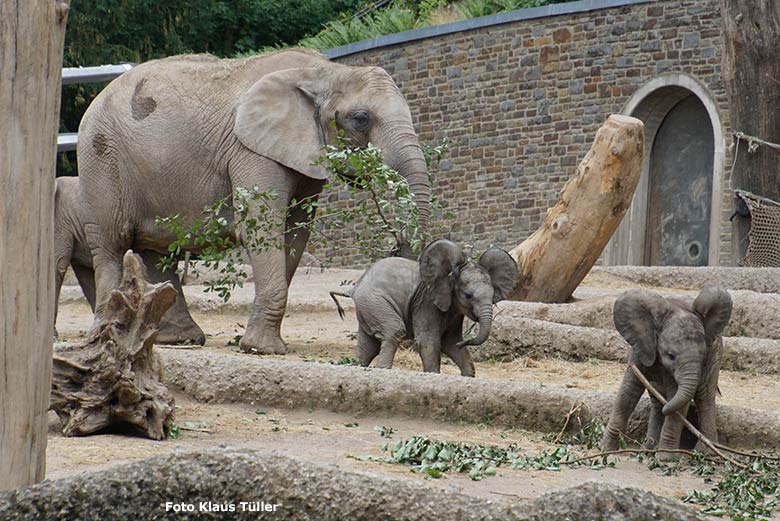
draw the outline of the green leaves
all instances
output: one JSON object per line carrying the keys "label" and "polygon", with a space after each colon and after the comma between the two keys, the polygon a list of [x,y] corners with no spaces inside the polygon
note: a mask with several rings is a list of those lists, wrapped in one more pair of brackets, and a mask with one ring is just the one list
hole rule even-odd
{"label": "green leaves", "polygon": [[719,517],[728,516],[737,521],[771,518],[780,507],[780,462],[758,457],[752,461],[748,469],[738,469],[727,464],[722,470],[722,476],[709,491],[693,491],[684,496],[683,501],[700,505],[702,514]]}
{"label": "green leaves", "polygon": [[[364,457],[364,459],[412,465],[414,471],[425,473],[432,477],[437,478],[450,470],[460,473],[467,473],[472,480],[480,480],[484,477],[495,475],[499,467],[504,466],[520,469],[547,470],[560,470],[562,465],[575,459],[576,455],[565,447],[544,450],[536,455],[526,455],[513,445],[505,448],[458,442],[448,442],[433,440],[425,436],[415,436],[411,438],[398,440],[391,446],[387,441],[382,448],[390,454],[386,458]],[[602,468],[606,465],[614,467],[614,460],[608,463],[600,462],[589,465],[593,468]]]}

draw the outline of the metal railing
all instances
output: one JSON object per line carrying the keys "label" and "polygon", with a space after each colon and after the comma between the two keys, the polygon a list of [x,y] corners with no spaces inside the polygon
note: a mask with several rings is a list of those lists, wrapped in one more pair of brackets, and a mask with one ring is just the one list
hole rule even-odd
{"label": "metal railing", "polygon": [[[89,67],[84,67],[62,68],[62,85],[67,85],[83,83],[94,83],[107,82],[123,74],[133,68],[136,64],[128,63],[116,65],[108,65]],[[76,132],[58,134],[57,147],[57,152],[65,152],[75,150],[78,142],[78,137]]]}

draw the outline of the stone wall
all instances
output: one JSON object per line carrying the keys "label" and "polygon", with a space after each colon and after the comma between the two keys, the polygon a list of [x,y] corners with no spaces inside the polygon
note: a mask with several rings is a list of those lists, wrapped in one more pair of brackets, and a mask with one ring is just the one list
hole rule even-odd
{"label": "stone wall", "polygon": [[[391,74],[407,98],[422,142],[435,144],[446,138],[454,142],[446,159],[439,165],[435,191],[454,216],[454,220],[437,220],[454,240],[482,249],[491,244],[509,249],[520,242],[537,228],[560,191],[590,147],[596,131],[610,113],[620,113],[633,93],[649,80],[665,72],[683,72],[698,80],[711,94],[719,109],[725,135],[730,135],[727,101],[720,73],[720,23],[718,0],[601,0],[526,10],[460,23],[466,30],[446,26],[394,36],[395,43],[352,53],[354,46],[334,50],[328,53],[343,64],[382,66]],[[720,245],[720,264],[732,264],[729,217],[733,206],[725,174]],[[326,253],[339,265],[360,265],[366,260],[342,250]],[[332,204],[345,204],[343,195],[325,194]]]}

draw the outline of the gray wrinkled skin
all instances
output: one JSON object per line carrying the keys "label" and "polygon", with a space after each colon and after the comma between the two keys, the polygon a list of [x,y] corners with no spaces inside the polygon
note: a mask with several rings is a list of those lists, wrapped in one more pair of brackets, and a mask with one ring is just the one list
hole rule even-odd
{"label": "gray wrinkled skin", "polygon": [[[696,406],[702,433],[711,440],[717,441],[715,397],[718,391],[718,378],[722,348],[721,334],[731,316],[732,300],[726,291],[716,286],[706,286],[692,303],[664,298],[645,290],[629,290],[616,300],[613,313],[616,329],[632,347],[629,362],[637,366],[650,382],[669,401],[665,406],[651,396],[652,405],[645,442],[645,448],[679,449],[683,425],[675,411],[686,417],[692,399]],[[646,388],[627,367],[601,445],[603,450],[615,450],[618,446],[618,436],[625,428],[629,417]],[[668,458],[674,457],[673,453],[661,453],[661,457]],[[704,445],[700,442],[696,448],[703,451]]]}
{"label": "gray wrinkled skin", "polygon": [[[428,245],[421,253],[419,263],[399,258],[384,259],[371,266],[347,295],[354,300],[359,327],[356,356],[361,365],[367,366],[378,356],[377,368],[390,368],[399,345],[405,339],[415,339],[426,372],[439,372],[442,352],[454,361],[464,376],[474,377],[476,371],[467,346],[484,344],[490,333],[493,315],[492,306],[514,288],[517,278],[517,265],[506,251],[495,249],[487,250],[477,263],[468,261],[460,247],[448,240],[439,239]],[[463,325],[464,315],[479,324],[476,336],[467,340],[463,340]]]}
{"label": "gray wrinkled skin", "polygon": [[[564,491],[547,494],[533,501],[512,503],[486,500],[431,488],[423,482],[400,481],[371,475],[341,472],[334,468],[299,462],[281,454],[227,449],[164,455],[98,472],[85,474],[0,494],[0,518],[7,521],[188,520],[226,519],[245,520],[263,519],[293,521],[415,521],[424,519],[462,521],[519,521],[578,520],[641,521],[651,520],[680,521],[698,519],[695,512],[681,503],[631,488],[619,488],[591,482]],[[262,501],[280,505],[275,512],[197,512],[201,501],[239,506],[240,502]],[[195,513],[165,511],[166,501],[195,504]]]}

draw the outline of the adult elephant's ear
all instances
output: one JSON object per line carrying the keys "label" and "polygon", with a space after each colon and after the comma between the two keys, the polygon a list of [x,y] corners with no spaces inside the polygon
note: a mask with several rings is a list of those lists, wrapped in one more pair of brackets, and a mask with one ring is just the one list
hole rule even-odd
{"label": "adult elephant's ear", "polygon": [[723,288],[713,285],[707,285],[702,290],[693,303],[693,309],[699,316],[702,320],[704,328],[706,342],[708,346],[721,334],[730,320],[733,303],[731,297]]}
{"label": "adult elephant's ear", "polygon": [[486,269],[490,276],[493,288],[493,303],[504,300],[507,296],[515,287],[517,283],[518,273],[518,265],[508,252],[497,248],[492,248],[483,253],[478,262],[482,266]]}
{"label": "adult elephant's ear", "polygon": [[657,328],[663,323],[663,315],[673,311],[673,306],[670,302],[656,294],[645,290],[634,289],[624,292],[616,301],[613,308],[613,318],[616,329],[631,346],[643,366],[649,367],[655,362],[657,350]]}
{"label": "adult elephant's ear", "polygon": [[440,311],[444,312],[448,311],[451,305],[452,293],[454,279],[453,270],[466,262],[466,258],[461,248],[451,241],[444,239],[438,239],[426,246],[422,252],[419,260],[421,281],[431,289],[433,302]]}
{"label": "adult elephant's ear", "polygon": [[312,164],[322,155],[325,140],[318,106],[325,95],[327,74],[318,67],[288,69],[265,75],[240,97],[236,110],[234,128],[236,136],[243,145],[256,153],[269,158],[309,177],[324,180],[329,175],[324,167]]}

